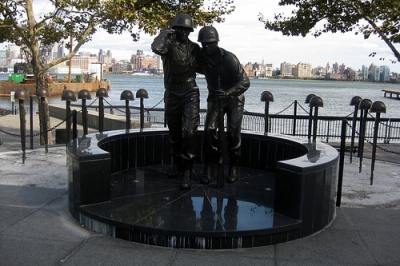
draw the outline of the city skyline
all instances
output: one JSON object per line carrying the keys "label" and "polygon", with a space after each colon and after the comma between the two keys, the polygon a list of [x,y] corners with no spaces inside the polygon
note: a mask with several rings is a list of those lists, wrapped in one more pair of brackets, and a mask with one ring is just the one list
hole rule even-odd
{"label": "city skyline", "polygon": [[[335,63],[344,64],[356,70],[361,69],[362,65],[384,65],[389,66],[392,72],[400,73],[400,63],[393,64],[388,60],[395,58],[385,43],[376,36],[372,36],[366,40],[360,35],[353,33],[328,33],[316,38],[312,36],[302,37],[287,37],[278,32],[274,32],[264,29],[264,25],[258,21],[258,13],[262,13],[266,17],[272,20],[274,13],[283,12],[289,16],[292,8],[278,6],[278,0],[263,1],[259,0],[235,0],[236,9],[233,14],[226,16],[226,23],[214,24],[220,36],[219,46],[234,53],[242,64],[249,62],[272,63],[276,66],[285,61],[295,64],[300,62],[309,63],[316,67]],[[83,46],[82,51],[86,50],[96,53],[99,49],[112,50],[114,58],[121,59],[127,59],[138,50],[143,50],[145,54],[152,55],[150,46],[155,36],[141,34],[140,42],[134,43],[129,34],[115,35],[109,35],[103,31],[93,36],[93,41]],[[201,27],[197,27],[189,37],[192,41],[197,42],[197,35]],[[378,54],[374,57],[368,57],[373,52]],[[387,58],[383,61],[378,59],[382,57]],[[400,49],[400,45],[395,45],[396,48]]]}
{"label": "city skyline", "polygon": [[[388,59],[395,59],[392,53],[385,43],[376,36],[373,35],[365,41],[362,35],[353,33],[328,33],[316,38],[312,36],[302,37],[293,37],[284,36],[278,32],[274,32],[264,29],[264,24],[258,21],[258,14],[262,13],[267,19],[273,19],[274,14],[284,12],[287,16],[294,7],[278,7],[279,0],[264,1],[260,0],[235,0],[236,10],[230,15],[225,16],[226,22],[214,24],[220,35],[219,46],[234,53],[243,65],[249,62],[258,63],[271,63],[276,66],[285,61],[295,64],[302,62],[309,63],[314,67],[320,66],[324,67],[328,63],[344,64],[355,70],[361,69],[363,65],[368,65],[372,63],[378,66],[384,65],[390,67],[391,71],[400,73],[400,62],[393,64]],[[82,52],[86,51],[97,54],[100,49],[113,51],[113,57],[119,60],[128,60],[138,50],[143,50],[145,55],[152,55],[151,44],[155,36],[142,33],[139,42],[133,42],[131,37],[128,33],[111,35],[100,29],[93,37],[93,40],[85,44],[80,50]],[[48,6],[47,0],[34,3],[35,11],[44,10],[44,6]],[[201,27],[197,27],[189,37],[192,41],[197,42],[197,35]],[[368,57],[373,52],[377,53],[375,57]],[[6,44],[0,44],[1,50]],[[400,50],[398,43],[395,47]],[[385,58],[384,62],[378,58]]]}

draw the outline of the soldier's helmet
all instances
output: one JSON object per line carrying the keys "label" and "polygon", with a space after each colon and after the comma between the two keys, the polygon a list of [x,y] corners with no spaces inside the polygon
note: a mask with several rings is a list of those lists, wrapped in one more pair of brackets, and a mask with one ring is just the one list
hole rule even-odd
{"label": "soldier's helmet", "polygon": [[178,14],[175,18],[173,23],[172,28],[177,27],[182,27],[189,28],[192,33],[194,30],[194,25],[191,17],[187,14]]}
{"label": "soldier's helmet", "polygon": [[198,42],[205,43],[214,42],[218,42],[219,40],[219,36],[217,31],[214,27],[210,26],[204,26],[199,32],[198,38]]}

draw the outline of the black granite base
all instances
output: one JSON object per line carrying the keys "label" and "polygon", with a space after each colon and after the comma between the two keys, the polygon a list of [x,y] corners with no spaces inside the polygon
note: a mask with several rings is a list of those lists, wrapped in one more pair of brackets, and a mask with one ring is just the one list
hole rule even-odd
{"label": "black granite base", "polygon": [[81,223],[88,227],[100,232],[131,241],[154,245],[181,248],[224,249],[229,248],[245,248],[266,245],[298,238],[301,222],[274,212],[275,174],[263,171],[246,168],[240,168],[240,181],[234,184],[227,184],[221,189],[216,189],[216,181],[212,182],[208,185],[202,185],[199,181],[203,166],[195,165],[191,189],[185,190],[180,189],[180,179],[167,179],[167,172],[170,166],[159,165],[121,171],[112,175],[111,201],[90,205],[82,206]]}
{"label": "black granite base", "polygon": [[[313,143],[283,135],[264,134],[257,132],[242,132],[242,153],[240,163],[240,181],[235,184],[226,183],[223,188],[216,189],[216,181],[207,186],[198,183],[203,170],[204,156],[201,151],[196,159],[191,190],[180,190],[180,179],[167,179],[167,172],[171,165],[170,143],[168,129],[151,129],[144,130],[114,131],[88,135],[75,139],[68,143],[67,152],[68,156],[69,210],[73,217],[92,230],[120,238],[141,243],[170,247],[211,249],[255,247],[279,243],[307,236],[323,229],[335,218],[335,208],[338,154],[336,150],[330,146],[319,142]],[[203,132],[199,130],[198,135],[200,144]],[[226,157],[224,161],[226,168],[229,163]]]}

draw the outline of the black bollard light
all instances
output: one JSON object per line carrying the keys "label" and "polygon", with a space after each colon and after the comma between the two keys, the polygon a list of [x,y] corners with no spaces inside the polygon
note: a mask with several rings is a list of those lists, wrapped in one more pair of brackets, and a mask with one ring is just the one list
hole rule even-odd
{"label": "black bollard light", "polygon": [[48,153],[48,135],[47,122],[48,122],[46,118],[45,110],[47,110],[47,102],[46,98],[50,97],[50,93],[48,89],[44,88],[37,90],[37,97],[41,98],[40,99],[40,105],[42,109],[42,116],[40,120],[42,125],[43,132],[45,145],[45,153]]}
{"label": "black bollard light", "polygon": [[99,99],[99,132],[103,132],[104,130],[104,104],[103,99],[104,97],[108,97],[108,93],[106,89],[104,88],[99,88],[96,92],[96,97],[100,98]]}
{"label": "black bollard light", "polygon": [[33,97],[31,94],[30,99],[30,149],[33,149]]}
{"label": "black bollard light", "polygon": [[373,142],[372,159],[371,166],[370,185],[373,185],[373,178],[374,168],[376,156],[376,152],[377,138],[379,126],[380,118],[380,114],[382,113],[386,113],[386,107],[384,103],[380,101],[375,101],[377,102],[372,103],[370,110],[371,113],[376,113],[374,128]]}
{"label": "black bollard light", "polygon": [[309,102],[310,108],[314,108],[313,123],[313,140],[314,144],[316,142],[317,128],[318,113],[318,109],[319,107],[323,107],[323,102],[322,98],[318,96],[315,96],[310,99],[310,104]]}
{"label": "black bollard light", "polygon": [[[310,105],[309,113],[309,117],[308,132],[308,140],[310,143],[311,137],[312,120],[313,113],[313,109]],[[309,104],[311,99],[317,95],[314,94],[311,94],[307,95],[305,102],[307,104]]]}
{"label": "black bollard light", "polygon": [[86,100],[91,100],[92,98],[90,93],[88,90],[84,89],[84,90],[79,91],[78,95],[78,99],[81,99],[82,101],[82,121],[83,131],[83,135],[87,135],[88,133],[88,128],[87,115],[88,113],[86,104]]}
{"label": "black bollard light", "polygon": [[71,115],[72,115],[71,108],[71,101],[77,101],[75,93],[71,90],[64,90],[62,94],[61,99],[62,101],[66,101],[66,144],[68,144],[71,139]]}
{"label": "black bollard light", "polygon": [[23,151],[22,160],[23,164],[25,163],[26,155],[26,115],[24,105],[24,100],[28,100],[30,96],[29,97],[29,92],[25,89],[18,89],[15,91],[14,98],[17,99],[19,102],[20,124],[21,143],[22,151]]}
{"label": "black bollard light", "polygon": [[364,99],[360,102],[359,107],[360,111],[361,110],[362,117],[360,122],[361,122],[360,130],[359,145],[358,147],[360,160],[359,169],[359,173],[361,173],[362,169],[362,164],[364,145],[365,137],[366,123],[368,112],[369,108],[370,109],[372,102],[372,101],[368,99]]}
{"label": "black bollard light", "polygon": [[120,100],[125,100],[126,122],[126,130],[130,130],[131,128],[131,119],[130,121],[131,116],[129,104],[129,101],[133,101],[134,100],[134,96],[132,92],[129,90],[125,90],[121,93]]}
{"label": "black bollard light", "polygon": [[296,99],[294,102],[293,120],[293,124],[292,135],[295,136],[296,132],[297,116],[297,107],[298,103]]}
{"label": "black bollard light", "polygon": [[144,104],[143,100],[148,98],[148,92],[144,89],[139,89],[136,93],[136,98],[140,98],[140,130],[143,131],[144,125]]}
{"label": "black bollard light", "polygon": [[273,102],[274,100],[274,98],[271,92],[267,91],[264,91],[261,95],[261,99],[259,99],[263,102],[265,102],[265,106],[264,121],[264,135],[267,135],[269,131],[268,123],[269,115],[269,102]]}
{"label": "black bollard light", "polygon": [[354,150],[354,143],[356,128],[356,123],[358,112],[358,108],[362,98],[358,96],[354,96],[351,100],[350,102],[350,106],[354,106],[354,110],[352,124],[351,144],[350,151],[350,163],[352,163],[352,157]]}

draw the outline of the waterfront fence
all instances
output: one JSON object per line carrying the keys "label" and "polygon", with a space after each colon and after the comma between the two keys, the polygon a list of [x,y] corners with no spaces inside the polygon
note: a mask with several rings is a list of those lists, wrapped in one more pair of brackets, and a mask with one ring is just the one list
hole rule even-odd
{"label": "waterfront fence", "polygon": [[[269,132],[274,133],[308,138],[309,115],[295,115],[269,114],[268,119]],[[351,132],[351,126],[353,118],[352,113],[345,117],[340,116],[318,116],[317,127],[317,132],[316,136],[318,140],[325,142],[335,142],[340,141],[342,120],[345,119],[348,121],[347,132]],[[400,118],[380,118],[380,124],[377,138],[380,143],[400,142]],[[263,113],[259,113],[244,111],[242,125],[242,129],[257,132],[264,132],[265,119]],[[165,126],[164,108],[156,108],[145,108],[145,120],[149,122],[154,126]],[[372,141],[373,137],[375,117],[370,114],[366,122],[365,138]],[[123,115],[125,106],[105,106],[105,109],[109,109],[110,114]],[[139,118],[140,108],[131,105],[131,114],[132,118]],[[200,109],[200,121],[199,126],[203,128],[205,121],[206,109]],[[358,139],[360,131],[360,117],[357,117],[355,138]],[[348,133],[346,137],[349,141],[351,137],[351,133]],[[87,106],[89,107],[97,110],[97,106]]]}

